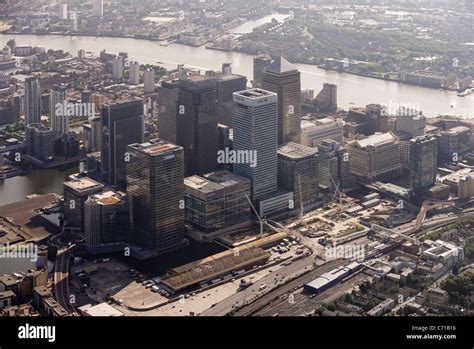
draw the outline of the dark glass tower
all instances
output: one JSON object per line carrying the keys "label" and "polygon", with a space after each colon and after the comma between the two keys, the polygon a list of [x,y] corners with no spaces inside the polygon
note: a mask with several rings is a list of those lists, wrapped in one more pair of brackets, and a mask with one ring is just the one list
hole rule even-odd
{"label": "dark glass tower", "polygon": [[200,75],[193,75],[183,78],[179,82],[179,92],[177,104],[177,144],[183,147],[184,151],[185,177],[198,174],[199,175],[216,170],[217,166],[217,103],[216,80]]}
{"label": "dark glass tower", "polygon": [[102,180],[110,185],[125,186],[125,172],[126,162],[128,157],[126,153],[128,144],[142,143],[144,136],[143,103],[141,99],[130,101],[122,101],[111,104],[104,104],[102,107],[101,119],[102,131],[102,149],[101,153],[102,165]]}
{"label": "dark glass tower", "polygon": [[261,88],[265,90],[273,92],[278,95],[278,144],[291,142],[300,143],[301,102],[301,89],[300,72],[294,68],[291,64],[282,57],[279,57],[272,60],[271,64],[267,66],[263,75]]}
{"label": "dark glass tower", "polygon": [[184,231],[185,212],[184,207],[184,173],[183,148],[159,139],[155,139],[145,143],[128,145],[128,151],[131,160],[127,165],[127,191],[130,202],[130,217],[134,240],[137,244],[164,253],[174,250],[187,244]]}
{"label": "dark glass tower", "polygon": [[158,112],[158,132],[159,138],[176,144],[177,130],[176,120],[177,118],[177,105],[179,88],[178,79],[173,81],[163,81],[158,89],[158,98],[157,102],[159,107]]}

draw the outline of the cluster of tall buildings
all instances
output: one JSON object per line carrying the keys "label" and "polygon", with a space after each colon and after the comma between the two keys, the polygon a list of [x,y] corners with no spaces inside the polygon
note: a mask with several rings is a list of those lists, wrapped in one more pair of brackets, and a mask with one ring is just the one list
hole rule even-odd
{"label": "cluster of tall buildings", "polygon": [[[357,180],[373,181],[400,175],[404,169],[408,170],[413,187],[419,193],[435,184],[440,154],[466,153],[465,143],[471,144],[471,130],[461,125],[435,134],[427,133],[427,120],[422,114],[400,109],[395,116],[388,114],[380,104],[370,104],[363,108],[352,108],[344,120],[330,116],[314,121],[301,115],[301,86],[300,73],[282,57],[257,56],[255,60],[253,87],[248,89],[246,77],[233,73],[229,64],[224,64],[221,72],[209,71],[204,74],[181,66],[155,88],[154,70],[147,69],[143,72],[144,98],[121,100],[102,104],[99,116],[91,119],[84,131],[88,136],[84,146],[89,150],[87,175],[72,176],[64,185],[65,226],[82,231],[86,237],[86,244],[92,248],[121,246],[131,243],[160,253],[168,253],[189,244],[186,233],[199,233],[202,239],[211,239],[223,233],[250,226],[254,211],[263,217],[291,210],[303,210],[318,203],[321,191],[328,194],[356,187]],[[66,121],[51,115],[52,127],[49,131],[40,127],[37,106],[29,105],[27,119],[31,121],[27,126],[35,140],[36,156],[44,158],[50,150],[41,145],[42,139],[63,134],[69,127]],[[331,111],[337,109],[337,88],[326,83],[316,99],[322,109]],[[157,97],[150,101],[157,104],[156,127],[158,137],[145,137],[146,102],[151,95]],[[123,79],[125,55],[112,56],[112,78]],[[136,62],[129,62],[129,83],[136,85],[141,83],[140,65]],[[51,91],[51,104],[65,100],[67,91],[56,85]],[[29,104],[36,102],[39,86],[33,78],[28,84]]]}
{"label": "cluster of tall buildings", "polygon": [[[162,253],[170,252],[187,244],[186,229],[200,231],[206,236],[250,225],[252,204],[262,216],[312,203],[318,199],[319,169],[317,149],[300,145],[301,93],[299,72],[282,58],[269,60],[262,77],[262,88],[247,89],[247,78],[232,73],[230,65],[223,64],[222,72],[206,72],[205,76],[198,72],[179,69],[173,79],[162,82],[157,91],[159,139],[144,140],[144,104],[142,99],[118,101],[102,104],[100,116],[91,120],[84,132],[88,134],[87,148],[95,152],[88,155],[88,176],[79,175],[64,184],[65,226],[83,231],[89,247],[116,246],[125,243],[131,243]],[[123,55],[112,57],[112,77],[123,78]],[[129,67],[131,84],[138,83],[139,65],[132,61]],[[154,93],[154,78],[150,81],[151,71],[144,70],[144,86]],[[125,225],[129,229],[119,229],[115,239],[109,234],[120,225]],[[52,98],[59,100],[63,98],[59,87]]]}
{"label": "cluster of tall buildings", "polygon": [[[67,111],[68,100],[66,87],[61,85],[53,85],[50,90],[49,99],[46,103],[42,99],[42,94],[40,80],[36,77],[32,76],[25,79],[24,111],[25,117],[25,129],[27,148],[27,154],[33,162],[42,165],[48,162],[52,162],[56,156],[60,156],[66,159],[79,157],[80,148],[78,139],[70,132],[70,125],[69,114]],[[41,119],[44,103],[49,111],[50,126],[48,127],[41,123]]]}

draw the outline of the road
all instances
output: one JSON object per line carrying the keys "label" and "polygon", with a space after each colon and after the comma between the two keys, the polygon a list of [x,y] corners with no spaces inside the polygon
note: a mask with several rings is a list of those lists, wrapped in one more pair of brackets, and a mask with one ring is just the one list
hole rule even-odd
{"label": "road", "polygon": [[54,283],[55,297],[59,304],[68,312],[73,314],[77,314],[76,310],[71,301],[69,291],[69,264],[71,257],[71,247],[64,249],[58,250],[56,258],[54,276]]}
{"label": "road", "polygon": [[312,313],[322,304],[330,302],[336,299],[349,290],[354,287],[354,284],[359,283],[368,277],[364,274],[361,273],[356,275],[344,283],[340,283],[322,293],[317,295],[312,298],[308,295],[303,293],[303,288],[293,292],[291,298],[289,293],[284,294],[277,298],[269,302],[257,311],[251,314],[254,316],[274,316],[278,313],[278,316],[300,316]]}
{"label": "road", "polygon": [[[302,287],[304,284],[313,280],[319,276],[337,267],[349,263],[342,259],[336,259],[328,262],[298,277],[282,286],[275,289],[267,293],[251,304],[239,310],[234,314],[237,316],[250,316],[266,306],[276,299],[281,299],[283,303],[291,305],[290,300],[290,293]],[[296,301],[295,297],[294,301]]]}
{"label": "road", "polygon": [[[271,287],[284,284],[297,275],[308,272],[313,268],[314,258],[314,254],[305,258],[298,260],[287,266],[282,267],[269,275],[261,279],[253,285],[242,291],[236,293],[222,301],[215,306],[200,314],[202,316],[221,316],[225,315],[234,309],[236,305],[238,306],[245,303],[247,304],[254,300],[258,297],[269,291]],[[259,291],[259,289],[262,284],[267,284],[268,286],[265,290]],[[275,277],[278,277],[278,284],[275,284]],[[253,281],[249,278],[245,277],[246,281]]]}

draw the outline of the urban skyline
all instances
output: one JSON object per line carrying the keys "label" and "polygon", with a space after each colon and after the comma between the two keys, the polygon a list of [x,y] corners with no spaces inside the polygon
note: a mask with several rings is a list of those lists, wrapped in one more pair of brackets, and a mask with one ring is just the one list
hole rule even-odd
{"label": "urban skyline", "polygon": [[[195,1],[141,0],[130,4],[97,0],[86,3],[39,1],[32,5],[33,20],[24,0],[0,2],[5,14],[0,23],[0,139],[0,252],[9,251],[10,255],[0,260],[0,316],[86,317],[93,316],[253,316],[276,317],[303,316],[315,319],[338,317],[422,318],[434,316],[451,319],[474,316],[474,113],[469,109],[474,97],[472,49],[468,33],[457,25],[473,18],[474,12],[465,1],[457,8],[442,0],[416,2],[375,0],[315,1]],[[74,42],[74,52],[36,44],[31,35]],[[156,46],[148,54],[154,63],[140,57],[140,50],[125,40]],[[88,47],[89,40],[109,40],[114,49]],[[426,104],[425,97],[448,105],[435,114]],[[199,56],[201,48],[217,57],[204,68]],[[347,104],[347,85],[359,93]],[[179,52],[172,60],[156,52]],[[444,328],[432,334],[453,334]],[[415,94],[392,94],[407,89]],[[448,36],[459,29],[459,38]],[[404,330],[407,336],[420,331]]]}

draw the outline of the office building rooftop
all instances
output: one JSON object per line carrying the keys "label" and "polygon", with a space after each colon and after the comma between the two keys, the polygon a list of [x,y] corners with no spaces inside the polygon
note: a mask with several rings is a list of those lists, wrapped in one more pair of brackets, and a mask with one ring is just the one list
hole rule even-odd
{"label": "office building rooftop", "polygon": [[292,142],[283,145],[279,147],[278,152],[279,155],[288,157],[294,159],[299,159],[311,156],[317,153],[317,149],[308,147]]}
{"label": "office building rooftop", "polygon": [[232,172],[225,170],[220,170],[222,171],[217,171],[209,173],[204,175],[205,178],[215,183],[217,183],[226,188],[236,185],[250,185],[250,179],[237,175]]}
{"label": "office building rooftop", "polygon": [[265,97],[276,95],[275,93],[261,89],[255,88],[254,89],[244,90],[245,91],[235,92],[234,94],[245,98],[252,99],[264,98]]}
{"label": "office building rooftop", "polygon": [[392,133],[388,132],[389,133],[378,133],[361,140],[357,140],[355,141],[358,146],[362,148],[364,148],[370,146],[378,146],[383,145],[388,143],[392,143],[395,139],[394,135]]}
{"label": "office building rooftop", "polygon": [[161,155],[171,151],[181,149],[181,147],[172,143],[159,139],[155,139],[139,144],[138,143],[129,145],[131,148],[149,155]]}
{"label": "office building rooftop", "polygon": [[88,177],[84,176],[80,176],[76,174],[69,177],[71,179],[63,184],[65,186],[80,192],[81,191],[88,190],[90,189],[103,187],[103,184],[100,183]]}
{"label": "office building rooftop", "polygon": [[223,188],[223,186],[219,184],[215,183],[212,182],[206,179],[199,176],[192,176],[184,178],[184,183],[187,191],[188,188],[204,193],[202,194],[207,194],[213,192],[224,189]]}

